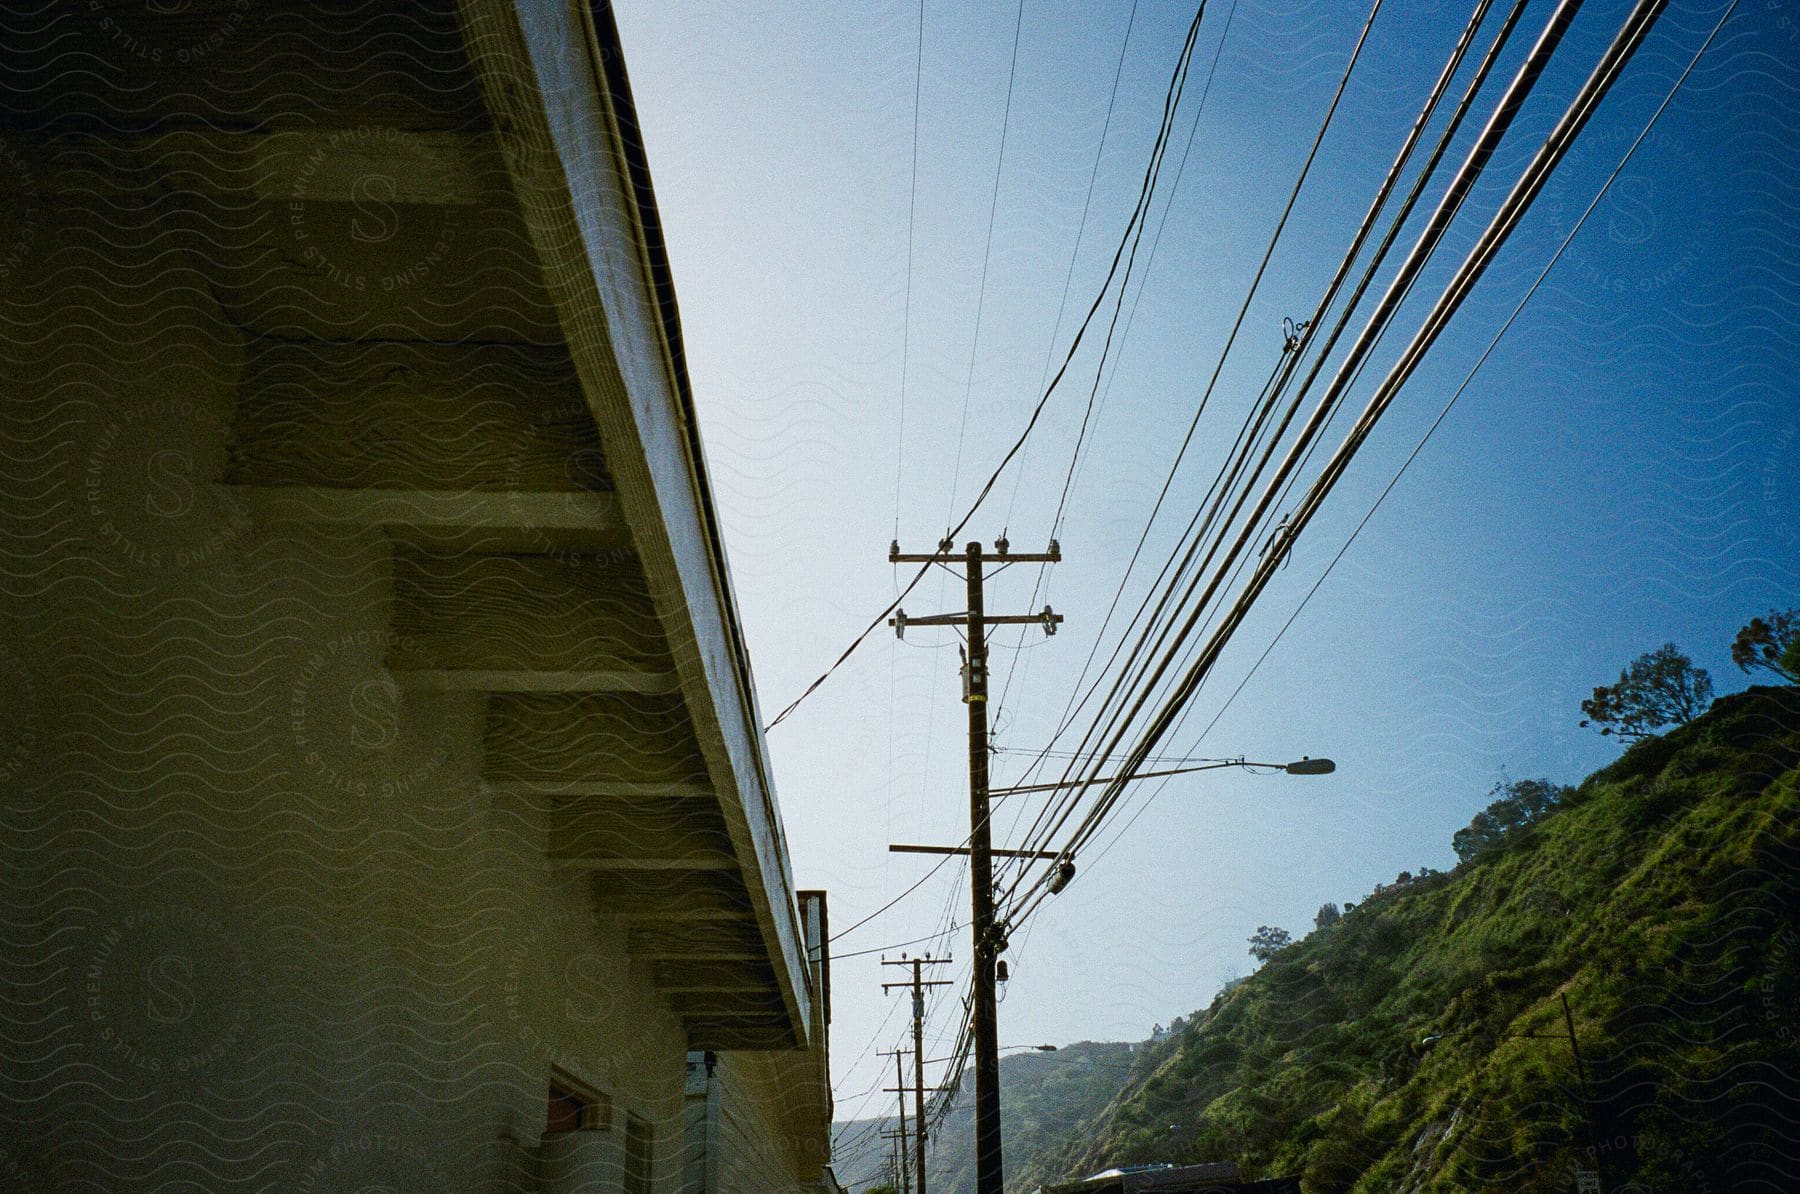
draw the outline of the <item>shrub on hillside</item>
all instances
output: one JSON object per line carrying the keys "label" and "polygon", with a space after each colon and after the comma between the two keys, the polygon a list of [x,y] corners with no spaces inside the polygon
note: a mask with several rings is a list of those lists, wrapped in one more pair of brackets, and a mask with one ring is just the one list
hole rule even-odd
{"label": "shrub on hillside", "polygon": [[1603,735],[1616,735],[1625,741],[1634,741],[1669,725],[1685,725],[1706,710],[1712,699],[1712,683],[1706,670],[1697,666],[1671,642],[1641,656],[1622,671],[1616,684],[1596,686],[1591,697],[1581,702],[1581,711],[1586,715],[1580,725],[1598,727]]}
{"label": "shrub on hillside", "polygon": [[1452,845],[1460,861],[1466,862],[1499,849],[1564,805],[1573,794],[1573,789],[1544,779],[1527,779],[1497,783],[1488,793],[1493,799],[1485,809],[1475,815],[1470,824],[1453,836]]}
{"label": "shrub on hillside", "polygon": [[1789,683],[1800,684],[1800,608],[1781,611],[1771,610],[1766,616],[1754,617],[1738,631],[1731,648],[1731,660],[1746,673],[1759,668],[1773,673]]}
{"label": "shrub on hillside", "polygon": [[1266,962],[1277,953],[1291,944],[1292,939],[1287,930],[1277,927],[1261,926],[1249,939],[1250,948],[1248,952],[1259,962]]}

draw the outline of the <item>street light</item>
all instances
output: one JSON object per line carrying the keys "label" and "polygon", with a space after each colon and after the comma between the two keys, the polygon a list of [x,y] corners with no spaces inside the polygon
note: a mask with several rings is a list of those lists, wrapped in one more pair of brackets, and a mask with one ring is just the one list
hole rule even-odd
{"label": "street light", "polygon": [[[1048,1053],[1058,1052],[1058,1046],[1051,1044],[1038,1044],[1036,1045],[1025,1045],[1003,1046],[999,1048],[998,1052],[1017,1051],[1021,1050]],[[949,1063],[954,1061],[955,1057],[944,1057],[946,1058],[927,1059],[927,1064],[934,1064]]]}
{"label": "street light", "polygon": [[[1241,757],[1233,759],[1216,760],[1193,766],[1136,773],[1129,775],[1050,783],[1019,785],[989,789],[989,795],[998,797],[1006,795],[1089,787],[1152,778],[1165,777],[1228,767],[1279,771],[1294,775],[1309,776],[1329,774],[1335,771],[1336,765],[1332,759],[1303,756],[1298,760],[1286,763],[1251,762]],[[1048,878],[1048,895],[1060,895],[1075,877],[1076,867],[1072,858],[1039,852],[1035,856],[1058,858]]]}
{"label": "street light", "polygon": [[1127,775],[1048,783],[1019,785],[990,788],[990,795],[997,796],[1087,787],[1152,778],[1157,778],[1230,767],[1279,771],[1294,775],[1322,775],[1334,772],[1336,765],[1331,759],[1305,757],[1288,763],[1251,762],[1241,758],[1215,761],[1195,766],[1140,772]]}

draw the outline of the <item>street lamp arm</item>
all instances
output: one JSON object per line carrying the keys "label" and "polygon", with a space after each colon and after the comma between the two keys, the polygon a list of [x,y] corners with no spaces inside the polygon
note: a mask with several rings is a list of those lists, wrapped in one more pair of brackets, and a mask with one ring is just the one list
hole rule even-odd
{"label": "street lamp arm", "polygon": [[[1036,1045],[1023,1045],[1001,1046],[998,1052],[1003,1052],[1023,1050],[1044,1053],[1053,1053],[1059,1051],[1059,1047],[1051,1044],[1038,1044]],[[955,1061],[956,1057],[946,1057],[942,1058],[927,1059],[927,1064],[949,1063]]]}
{"label": "street lamp arm", "polygon": [[990,794],[996,796],[1088,787],[1153,778],[1165,777],[1223,768],[1238,767],[1249,769],[1261,768],[1299,775],[1328,774],[1335,770],[1335,763],[1330,759],[1304,757],[1300,760],[1288,763],[1251,762],[1241,758],[1179,768],[1139,772],[1130,775],[1093,778],[1082,780],[991,788]]}

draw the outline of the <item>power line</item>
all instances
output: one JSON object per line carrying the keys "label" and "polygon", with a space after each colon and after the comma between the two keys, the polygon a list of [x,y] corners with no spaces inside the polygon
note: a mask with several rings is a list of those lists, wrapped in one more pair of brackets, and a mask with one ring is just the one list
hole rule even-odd
{"label": "power line", "polygon": [[1224,20],[1220,38],[1216,46],[1180,161],[1170,189],[1170,197],[1164,205],[1146,262],[1144,275],[1135,294],[1121,334],[1120,354],[1115,354],[1114,367],[1108,377],[1100,397],[1097,414],[1103,411],[1118,373],[1119,362],[1148,282],[1148,274],[1153,265],[1188,162],[1222,54],[1238,5],[1237,0],[1233,0]]}
{"label": "power line", "polygon": [[[1366,406],[1358,420],[1259,561],[1247,585],[1141,735],[1133,753],[1153,748],[1191,697],[1293,543],[1311,519],[1379,420],[1517,225],[1666,6],[1666,0],[1639,0],[1585,83],[1533,157]],[[1373,329],[1392,319],[1391,297],[1416,269],[1421,247],[1442,233],[1451,209],[1465,197],[1546,65],[1578,7],[1578,0],[1563,0],[1462,167],[1388,295],[1361,334],[1326,395],[1220,568],[1228,570],[1246,544],[1248,533],[1279,488],[1364,351]],[[1065,847],[1074,851],[1089,839],[1120,796],[1121,782],[1112,783]],[[1045,886],[1041,876],[1033,890]]]}
{"label": "power line", "polygon": [[[844,929],[832,935],[829,941],[834,942],[873,920],[896,905],[908,895],[919,888],[949,862],[953,855],[947,855],[931,867],[927,873],[903,891],[866,916]],[[969,839],[965,838],[962,844],[966,846]]]}
{"label": "power line", "polygon": [[916,209],[917,196],[924,18],[924,0],[919,0],[914,102],[912,121],[912,154],[907,231],[907,250],[903,323],[903,339],[896,439],[896,483],[894,533],[898,537],[904,478],[905,417],[910,355],[910,317],[912,298]]}
{"label": "power line", "polygon": [[940,940],[944,937],[964,929],[966,925],[950,924],[945,929],[904,941],[890,943],[883,946],[847,952],[836,953],[832,955],[834,961],[843,958],[880,954],[913,945]]}
{"label": "power line", "polygon": [[[1040,389],[1047,383],[1054,358],[1055,346],[1058,339],[1084,237],[1099,169],[1114,113],[1122,71],[1138,7],[1138,0],[1133,0],[1117,60],[1106,112],[1091,169],[1076,237],[1070,257],[1039,384]],[[1008,667],[1000,698],[995,707],[996,721],[1006,705],[1013,680],[1021,668],[1016,660]],[[1014,488],[1003,523],[1003,535],[1009,525],[1026,472],[1023,462],[1015,478]],[[1040,567],[1028,605],[1034,605],[1048,575],[1047,568]],[[1057,515],[1050,535],[1055,536],[1061,520],[1062,499],[1059,499]],[[1021,647],[1027,631],[1022,630],[1020,636]],[[1084,414],[1082,428],[1086,427],[1088,417]],[[1076,450],[1079,454],[1080,438],[1078,434]],[[1066,484],[1063,493],[1065,499],[1068,491]],[[1029,659],[1024,666],[1029,668]]]}
{"label": "power line", "polygon": [[[1133,0],[1122,39],[1102,129],[1096,147],[1076,236],[1070,257],[1039,384],[1040,389],[1048,382],[1050,371],[1078,260],[1105,145],[1111,125],[1124,63],[1138,7],[1138,0]],[[1022,464],[1002,526],[1009,524],[1025,474]]]}
{"label": "power line", "polygon": [[[1300,441],[1283,462],[1271,487],[1273,491],[1293,469],[1295,456],[1318,432],[1322,413],[1331,409],[1372,348],[1371,332],[1385,327],[1457,212],[1493,148],[1504,133],[1523,98],[1573,15],[1566,3],[1546,28],[1546,39],[1542,37],[1526,67],[1508,91],[1507,97],[1496,111],[1475,150],[1442,199],[1429,224],[1356,341],[1351,354],[1339,370],[1319,408],[1303,430]],[[1115,750],[1129,726],[1136,719],[1205,611],[1270,504],[1267,492],[1240,532],[1236,543],[1212,576],[1197,604],[1192,604],[1188,618],[1154,668],[1147,658],[1136,670],[1139,677],[1149,670],[1149,679],[1132,682],[1138,694],[1128,709],[1123,707],[1110,718],[1111,743],[1106,748],[1108,754]],[[1188,605],[1224,542],[1225,529],[1235,522],[1249,494],[1248,488],[1241,493],[1181,600]],[[1255,478],[1262,474],[1324,360],[1321,356],[1283,420],[1251,476]],[[1116,789],[1105,790],[1083,824],[1091,825],[1118,796]],[[1048,832],[1055,833],[1073,812],[1074,800],[1064,802]],[[1152,619],[1159,619],[1173,589],[1166,590]],[[1170,632],[1167,626],[1157,638],[1155,650],[1162,650]],[[1114,694],[1122,693],[1121,682],[1116,682],[1102,710],[1111,704]],[[1345,268],[1342,264],[1336,272],[1331,291],[1341,284]],[[1367,234],[1368,222],[1366,218],[1357,243]],[[1482,80],[1478,77],[1468,94],[1471,98]],[[1414,142],[1420,125],[1416,124],[1408,145]],[[1360,299],[1361,289],[1351,299],[1352,307]],[[1395,175],[1391,170],[1386,185],[1390,188]],[[1095,735],[1092,728],[1084,738],[1084,744]],[[1090,777],[1097,775],[1098,764],[1094,762]],[[1147,640],[1148,630],[1139,639],[1140,646]],[[1190,546],[1188,559],[1192,559],[1194,548]],[[1487,61],[1492,62],[1498,44]]]}
{"label": "power line", "polygon": [[[1190,764],[1222,762],[1232,761],[1225,757],[1181,755],[1152,755],[1145,758],[1144,762],[1153,764],[1174,766]],[[1047,748],[1039,750],[1009,750],[1008,748],[996,747],[994,752],[1002,754],[1028,754],[1037,757],[1076,759],[1089,757],[1078,752],[1056,750]]]}
{"label": "power line", "polygon": [[[896,1007],[890,1006],[886,1015],[862,1051],[847,1070],[846,1075],[853,1073],[866,1057],[871,1056],[879,1039],[894,1015]],[[867,1105],[867,1099],[873,1096],[873,1090],[865,1093],[862,1101],[846,1122],[846,1127],[859,1118],[863,1107]],[[833,1138],[833,1146],[834,1152],[840,1145],[840,1139],[845,1129],[841,1129]],[[877,1079],[875,1090],[879,1088],[881,1080]],[[843,1141],[847,1144],[852,1141]]]}
{"label": "power line", "polygon": [[[1643,141],[1647,136],[1681,87],[1736,9],[1736,0],[1734,0],[1728,8],[1704,43],[1703,43],[1666,97],[1653,115],[1648,123],[1629,148],[1619,163],[1614,169],[1574,226],[1572,227],[1530,288],[1498,331],[1472,367],[1461,383],[1452,394],[1442,410],[1427,430],[1424,436],[1382,491],[1356,528],[1352,532],[1349,538],[1339,550],[1318,580],[1314,583],[1293,613],[1258,659],[1251,670],[1251,676],[1272,650],[1282,635],[1297,617],[1306,604],[1317,591],[1336,564],[1347,551],[1349,547],[1397,483],[1400,477],[1406,469],[1419,454],[1437,428],[1448,414],[1450,409],[1472,381],[1474,377],[1494,350],[1502,338],[1510,328],[1551,271],[1560,259],[1570,243],[1603,198],[1607,191],[1629,162]],[[1522,216],[1524,207],[1529,205],[1530,197],[1535,197],[1536,189],[1540,189],[1549,172],[1561,159],[1576,134],[1580,131],[1580,127],[1591,114],[1593,107],[1598,105],[1599,100],[1605,93],[1605,89],[1611,85],[1612,79],[1617,77],[1618,71],[1622,70],[1625,62],[1629,57],[1630,49],[1635,49],[1635,45],[1631,45],[1610,67],[1607,60],[1603,60],[1601,67],[1596,69],[1595,76],[1589,80],[1589,87],[1595,86],[1595,79],[1601,78],[1603,71],[1610,70],[1611,74],[1598,85],[1598,92],[1587,104],[1584,110],[1571,127],[1570,131],[1564,136],[1560,148],[1552,152],[1534,189],[1527,186],[1527,178],[1522,177],[1519,186],[1515,187],[1513,195],[1509,195],[1507,203],[1502,206],[1501,212],[1496,215],[1494,223],[1489,226],[1490,233],[1499,225],[1508,208],[1513,204],[1514,196],[1521,194],[1522,190],[1530,194],[1523,202],[1512,221],[1513,226],[1516,226],[1517,216]],[[1137,815],[1141,815],[1141,807],[1129,822],[1114,835],[1112,839],[1102,851],[1099,857],[1103,858],[1135,820]],[[1227,707],[1251,678],[1248,674],[1226,701]],[[1410,375],[1410,367],[1405,374],[1400,377],[1398,382],[1393,382],[1396,374],[1390,372],[1389,381],[1394,383],[1394,389],[1398,389]],[[1140,763],[1154,760],[1161,760],[1173,758],[1183,758],[1183,756],[1151,756],[1146,754],[1139,759]],[[1473,278],[1465,284],[1460,287],[1461,292],[1455,300],[1458,304],[1473,285]],[[1303,523],[1289,531],[1285,537],[1289,546],[1305,523]],[[1485,257],[1480,259],[1480,268],[1485,269],[1487,262],[1491,261],[1493,252],[1497,250],[1497,244],[1488,251]],[[944,1110],[948,1110],[948,1105],[953,1098],[954,1087],[945,1092]],[[1654,3],[1640,4],[1640,10],[1646,9],[1655,10],[1660,9],[1661,5]],[[1352,378],[1359,376],[1362,368],[1367,363],[1366,359],[1357,366],[1356,373],[1352,374]],[[1360,439],[1356,439],[1356,432],[1353,431],[1351,439],[1346,439],[1346,445],[1355,440],[1360,445]],[[1209,725],[1208,729],[1217,722],[1218,716],[1222,715],[1224,709],[1222,708]],[[1453,288],[1457,288],[1457,282],[1453,281],[1451,287],[1446,289],[1445,295],[1450,294]],[[1558,136],[1554,132],[1551,139],[1546,141],[1547,148]],[[1245,557],[1238,565],[1240,569],[1248,562],[1249,557]],[[1402,363],[1394,367],[1397,373],[1407,361],[1403,358]],[[933,1110],[940,1117],[943,1112],[939,1111],[935,1100]],[[1642,33],[1648,33],[1648,22],[1642,25]],[[1472,254],[1470,260],[1475,260],[1481,251],[1478,247],[1477,254]],[[1417,357],[1413,356],[1412,367],[1416,369]],[[1565,113],[1564,121],[1569,122],[1569,114]],[[1425,335],[1426,328],[1421,328],[1420,335]],[[1376,400],[1372,399],[1370,408],[1374,408]],[[1578,108],[1572,105],[1570,112],[1575,112]],[[1419,343],[1419,336],[1414,339],[1415,346]],[[1074,755],[1075,752],[1054,752]],[[1031,909],[1025,909],[1020,915],[1028,913]],[[1654,15],[1650,15],[1648,21],[1654,21]],[[1409,355],[1412,355],[1412,346],[1409,346]],[[1540,149],[1540,157],[1544,156],[1544,151]],[[1559,123],[1559,133],[1564,126]],[[1365,429],[1362,435],[1365,439],[1367,433]],[[1046,751],[1037,753],[1048,754],[1053,752]],[[966,1049],[959,1048],[959,1052],[966,1052]],[[1507,227],[1505,232],[1510,233],[1511,228]],[[1341,476],[1341,465],[1337,471]],[[1207,731],[1202,731],[1202,739]],[[1628,21],[1627,29],[1632,27]],[[1531,172],[1528,167],[1527,177]],[[1336,476],[1330,479],[1335,482]],[[1637,40],[1641,41],[1641,33]],[[1609,59],[1613,52],[1609,51]],[[1469,262],[1465,262],[1465,270]],[[1326,485],[1327,493],[1330,485]],[[1582,102],[1578,99],[1577,106]],[[1428,318],[1427,327],[1431,322]],[[1588,90],[1584,87],[1584,94]],[[1625,36],[1622,30],[1621,37]],[[1442,296],[1439,304],[1443,302]],[[1290,477],[1289,484],[1293,482]],[[1317,503],[1313,502],[1315,509]],[[1384,382],[1384,387],[1389,383]],[[1321,482],[1326,479],[1321,477]],[[1386,330],[1384,325],[1382,332]],[[1185,709],[1182,716],[1185,717]]]}
{"label": "power line", "polygon": [[[1365,24],[1330,107],[1315,138],[1305,164],[1289,196],[1281,219],[1278,223],[1240,310],[1231,335],[1221,353],[1219,362],[1197,408],[1187,433],[1167,476],[1149,519],[1122,577],[1099,633],[1096,637],[1094,647],[1090,652],[1075,686],[1079,690],[1081,678],[1084,678],[1104,637],[1105,630],[1116,610],[1119,599],[1122,595],[1157,516],[1168,494],[1200,419],[1207,406],[1221,370],[1250,304],[1253,299],[1278,242],[1283,228],[1301,189],[1314,158],[1330,124],[1332,115],[1354,68],[1359,54],[1375,15],[1380,6],[1378,1]],[[1125,641],[1121,638],[1120,643],[1116,646],[1107,666],[1117,657],[1119,649]],[[1068,725],[1069,710],[1065,708],[1063,727]],[[1140,605],[1138,612],[1140,617],[1148,601],[1147,595],[1144,603]],[[1059,728],[1052,741],[1060,736],[1063,729]],[[1223,41],[1222,37],[1218,53],[1222,53]],[[1165,220],[1168,211],[1165,207]],[[1167,563],[1163,569],[1166,574]],[[1100,682],[1097,678],[1095,688]],[[1206,506],[1203,500],[1201,508]],[[1192,522],[1188,530],[1192,531]],[[1082,705],[1087,701],[1083,697]],[[1089,697],[1093,693],[1090,688]],[[1072,695],[1071,704],[1075,700]]]}
{"label": "power line", "polygon": [[[1445,155],[1524,12],[1527,0],[1515,0],[1424,165],[1417,174],[1413,185],[1390,222],[1387,233],[1370,258],[1361,277],[1316,356],[1313,365],[1301,384],[1292,409],[1297,411],[1299,403],[1310,390],[1419,200],[1428,182]],[[1285,505],[1289,494],[1323,440],[1317,436],[1284,486],[1278,504]],[[1376,348],[1385,338],[1388,328],[1383,325],[1371,343],[1371,348],[1350,378],[1349,387],[1356,387]],[[1309,350],[1329,303],[1322,303],[1315,313],[1302,353]],[[1417,281],[1417,274],[1399,292],[1398,301],[1404,303]],[[1335,420],[1339,409],[1335,403],[1322,428],[1327,430]],[[1291,370],[1280,380],[1283,387],[1294,377]],[[1436,252],[1436,244],[1426,254],[1427,263]],[[1436,106],[1436,92],[1427,108]],[[1460,46],[1453,58],[1459,58],[1464,47]],[[1477,19],[1485,13],[1485,4],[1477,14]],[[1447,80],[1446,75],[1440,79],[1439,90]]]}
{"label": "power line", "polygon": [[[1374,21],[1380,10],[1382,0],[1375,1],[1353,47],[1348,61],[1293,187],[1289,194],[1244,298],[1211,376],[1202,394],[1181,445],[1166,477],[1140,539],[1134,550],[1095,643],[1095,647],[1082,671],[1085,676],[1121,595],[1158,515],[1171,490],[1173,482],[1211,398],[1228,356],[1240,332],[1252,303],[1313,164],[1365,45]],[[1027,834],[1028,839],[1046,819],[1056,819],[1057,802],[1048,802]],[[1110,703],[1124,677],[1120,676],[1102,706],[1102,713]],[[1083,739],[1083,747],[1094,732],[1091,728]],[[1065,770],[1065,780],[1076,769],[1072,766]],[[1143,613],[1144,605],[1139,606],[1139,615]],[[1118,648],[1113,652],[1116,659]],[[1081,681],[1078,677],[1077,690]]]}
{"label": "power line", "polygon": [[[1653,128],[1737,8],[1739,0],[1733,0],[1643,128],[1511,312],[1442,407],[1421,438],[1377,496],[1371,506],[1242,679],[1198,737],[1203,740],[1251,680],[1377,512],[1521,314]],[[1112,848],[1165,786],[1160,784],[1150,791],[1139,809],[1089,865],[1090,870]]]}
{"label": "power line", "polygon": [[[1141,199],[1127,223],[1102,286],[1071,341],[1062,363],[1034,407],[1025,427],[994,468],[960,521],[947,531],[943,541],[952,541],[966,527],[1037,426],[1049,400],[1066,374],[1110,288],[1131,239],[1133,230],[1145,213],[1145,202]],[[933,565],[924,564],[900,593],[858,633],[834,661],[765,727],[765,733],[783,722],[835,672],[900,605]]]}
{"label": "power line", "polygon": [[[1423,267],[1426,251],[1442,237],[1561,40],[1579,4],[1565,0],[1553,16],[1465,162],[1455,176],[1423,233],[1355,342],[1350,353],[1275,476],[1189,614],[1173,644],[1168,648],[1127,712],[1117,722],[1108,751],[1114,749],[1149,698],[1245,548],[1252,533],[1299,456],[1318,431],[1324,415],[1338,399],[1351,376],[1371,350],[1371,337],[1391,320],[1402,293]],[[1165,733],[1173,716],[1192,691],[1216,644],[1236,626],[1230,616],[1154,714],[1133,751],[1143,751]],[[1119,783],[1109,784],[1069,839],[1069,850],[1087,841],[1121,795]],[[1210,567],[1213,554],[1224,543],[1221,538],[1209,552],[1203,569]],[[1246,492],[1234,507],[1229,524],[1250,495]],[[1233,610],[1239,618],[1244,607],[1241,600]],[[1260,565],[1256,574],[1266,580],[1267,572]],[[1197,576],[1184,601],[1200,583]],[[1286,529],[1287,541],[1291,543],[1293,529]],[[1123,775],[1137,766],[1128,762]]]}
{"label": "power line", "polygon": [[954,514],[956,489],[959,477],[981,327],[1000,183],[1002,175],[1018,57],[1024,0],[1019,0],[1016,9],[1015,28],[1000,140],[991,199],[971,345],[970,358],[954,468],[950,488],[946,522]]}
{"label": "power line", "polygon": [[[1188,162],[1222,54],[1237,8],[1237,0],[1233,0],[1225,19],[1206,77],[1173,182],[1170,187],[1170,195],[1164,205],[1145,265],[1145,277],[1140,282],[1125,322],[1125,327],[1120,339],[1120,354],[1129,339],[1129,333],[1135,321],[1135,314],[1148,283],[1147,276],[1154,262]],[[1107,615],[1095,637],[1095,645],[1090,651],[1074,688],[1079,691],[1081,681],[1087,674],[1120,597],[1128,580],[1130,569],[1128,565]],[[1115,354],[1113,371],[1107,375],[1106,387],[1099,400],[1099,407],[1103,409],[1118,371],[1119,354]],[[1009,669],[1001,700],[1003,706],[1009,693],[1017,667]],[[1058,730],[1053,735],[1052,742],[1067,728],[1070,709],[1065,707]],[[1063,498],[1067,496],[1073,479],[1080,474],[1077,468],[1065,484]],[[1041,757],[1028,766],[1026,776],[1033,774],[1042,761]],[[1035,587],[1030,604],[1035,603],[1040,589]],[[1016,817],[1012,826],[1016,832],[1018,821]],[[1040,586],[1045,577],[1040,570]],[[1135,551],[1131,562],[1135,565],[1136,555]],[[1144,545],[1140,539],[1139,550]],[[1070,704],[1075,701],[1072,694]],[[1063,499],[1059,499],[1059,509]]]}

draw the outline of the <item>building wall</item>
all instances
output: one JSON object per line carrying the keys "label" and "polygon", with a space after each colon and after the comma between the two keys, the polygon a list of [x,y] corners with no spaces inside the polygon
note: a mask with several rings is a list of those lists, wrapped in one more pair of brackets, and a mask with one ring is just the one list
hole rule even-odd
{"label": "building wall", "polygon": [[780,1054],[733,1053],[689,1054],[688,1109],[683,1194],[735,1194],[740,1191],[788,1194],[817,1188],[807,1175],[819,1173],[821,1158],[807,1155],[820,1141],[801,1139],[794,1131],[788,1108],[794,1074],[789,1059]]}
{"label": "building wall", "polygon": [[8,1010],[0,1044],[0,1184],[9,1189],[527,1190],[548,1187],[537,1161],[552,1063],[612,1095],[616,1137],[628,1108],[656,1123],[658,1190],[678,1189],[685,1035],[641,968],[627,963],[620,934],[593,918],[585,878],[546,867],[541,813],[480,783],[481,697],[400,689],[384,669],[392,588],[390,549],[378,530],[331,532],[262,525],[218,490],[246,360],[257,351],[223,316],[193,262],[215,252],[214,230],[176,205],[97,214],[39,198],[0,215],[30,237],[0,295],[0,618],[1,707],[0,978]]}
{"label": "building wall", "polygon": [[724,1194],[737,1191],[808,1192],[837,1189],[836,1180],[828,1165],[832,1108],[828,1063],[829,985],[829,936],[825,892],[805,890],[799,894],[802,932],[806,943],[812,999],[811,1047],[801,1052],[690,1052],[687,1057],[686,1110],[684,1119],[683,1194]]}

